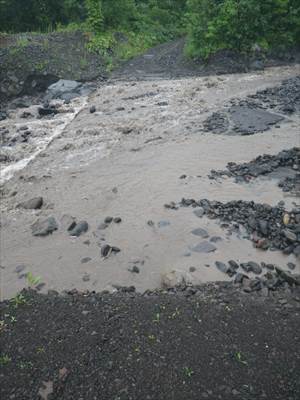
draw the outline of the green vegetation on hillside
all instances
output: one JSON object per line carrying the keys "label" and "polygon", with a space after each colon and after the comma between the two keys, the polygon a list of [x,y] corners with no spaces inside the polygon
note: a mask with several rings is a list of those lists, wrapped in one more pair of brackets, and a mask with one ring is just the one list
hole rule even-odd
{"label": "green vegetation on hillside", "polygon": [[187,54],[193,57],[201,57],[205,58],[221,49],[230,49],[242,52],[248,52],[255,48],[259,47],[266,50],[274,48],[286,48],[300,44],[300,0],[133,0],[26,0],[26,8],[23,0],[0,0],[0,31],[12,33],[28,31],[47,32],[62,29],[80,29],[89,33],[90,40],[89,49],[98,52],[107,57],[116,52],[121,59],[127,59],[142,52],[153,45],[187,34]]}

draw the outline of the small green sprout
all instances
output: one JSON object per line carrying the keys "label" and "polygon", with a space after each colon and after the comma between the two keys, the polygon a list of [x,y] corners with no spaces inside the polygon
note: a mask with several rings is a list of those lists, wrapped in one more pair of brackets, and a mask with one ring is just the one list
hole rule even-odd
{"label": "small green sprout", "polygon": [[194,375],[194,371],[189,367],[184,367],[183,371],[186,377],[187,376],[189,378],[193,377],[191,376]]}
{"label": "small green sprout", "polygon": [[37,286],[40,282],[41,278],[39,276],[35,277],[31,272],[28,272],[26,275],[26,279],[28,283],[29,287],[33,288]]}
{"label": "small green sprout", "polygon": [[158,323],[160,322],[160,313],[156,313],[155,318],[154,317],[153,322]]}
{"label": "small green sprout", "polygon": [[238,362],[243,364],[244,365],[248,365],[247,361],[243,359],[243,356],[241,352],[236,352],[235,354],[235,358]]}
{"label": "small green sprout", "polygon": [[11,299],[11,302],[14,308],[18,308],[19,306],[27,304],[27,301],[25,297],[20,293],[15,296],[15,297]]}
{"label": "small green sprout", "polygon": [[8,355],[4,354],[0,356],[0,366],[2,366],[6,365],[11,362],[11,358]]}

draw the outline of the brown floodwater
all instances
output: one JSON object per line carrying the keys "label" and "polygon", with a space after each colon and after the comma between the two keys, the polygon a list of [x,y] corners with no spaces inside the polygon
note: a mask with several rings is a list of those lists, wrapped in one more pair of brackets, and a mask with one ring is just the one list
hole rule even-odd
{"label": "brown floodwater", "polygon": [[[95,290],[110,289],[115,285],[134,285],[139,291],[159,287],[163,275],[175,270],[187,274],[194,283],[228,279],[214,267],[215,261],[264,261],[285,267],[289,260],[297,265],[295,272],[300,272],[299,263],[294,256],[285,256],[280,252],[263,252],[255,249],[250,241],[222,229],[217,221],[196,217],[191,209],[168,210],[163,207],[165,203],[180,201],[182,197],[223,201],[243,199],[275,205],[283,199],[289,210],[300,199],[284,193],[277,186],[276,178],[255,179],[251,184],[236,184],[232,178],[213,182],[207,176],[211,169],[224,169],[229,161],[246,162],[264,153],[275,154],[281,150],[300,145],[299,130],[299,117],[294,116],[265,132],[249,136],[225,136],[204,132],[202,123],[212,112],[220,109],[231,98],[242,97],[267,87],[277,85],[285,78],[299,74],[299,66],[270,69],[259,73],[228,75],[217,77],[133,82],[113,82],[100,88],[88,99],[77,100],[73,111],[59,116],[63,122],[46,121],[48,142],[44,140],[42,148],[33,147],[23,150],[23,155],[18,157],[19,166],[11,165],[2,176],[5,194],[1,204],[1,296],[7,299],[27,284],[25,279],[15,272],[17,266],[24,265],[24,273],[31,272],[45,283],[44,291],[49,289],[64,290],[73,288]],[[44,238],[32,237],[31,226],[38,217],[54,216],[59,222],[64,214],[70,214],[80,220],[87,220],[90,231],[78,238],[71,237],[61,229]],[[204,228],[211,236],[219,236],[223,239],[216,243],[217,251],[210,253],[196,253],[189,249],[204,240],[190,232],[197,228]],[[42,210],[34,211],[16,209],[18,202],[42,195],[46,203]],[[100,246],[104,243],[119,247],[121,252],[106,259],[100,257]],[[121,224],[114,223],[101,232],[97,228],[106,216],[121,217]],[[10,120],[0,123],[13,129],[21,121],[18,113]],[[128,270],[135,264],[141,272],[137,275]],[[34,131],[35,119],[26,121],[26,125]],[[91,115],[88,108],[95,104],[97,111]],[[31,157],[27,167],[19,162]],[[89,262],[81,263],[83,258],[90,258]],[[179,179],[182,174],[188,175],[186,179]],[[195,272],[189,273],[190,267],[195,267]],[[61,124],[64,129],[54,131]]]}

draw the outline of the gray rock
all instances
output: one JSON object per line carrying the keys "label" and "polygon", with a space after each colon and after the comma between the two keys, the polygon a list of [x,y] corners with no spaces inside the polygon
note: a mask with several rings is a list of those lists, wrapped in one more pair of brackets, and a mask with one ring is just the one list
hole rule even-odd
{"label": "gray rock", "polygon": [[75,217],[72,216],[68,214],[64,214],[61,219],[61,227],[65,230],[69,231],[73,229],[76,225],[76,221]]}
{"label": "gray rock", "polygon": [[95,113],[96,112],[96,108],[94,105],[90,107],[89,112],[91,113]]}
{"label": "gray rock", "polygon": [[237,273],[234,279],[234,283],[236,284],[240,284],[243,283],[244,278],[245,279],[249,279],[248,276],[245,275],[241,273]]}
{"label": "gray rock", "polygon": [[214,252],[217,248],[216,246],[211,243],[207,241],[204,241],[190,248],[190,249],[195,252],[202,253],[207,253]]}
{"label": "gray rock", "polygon": [[294,253],[296,257],[300,257],[300,245],[299,245],[295,247],[293,251],[293,253]]}
{"label": "gray rock", "polygon": [[205,210],[201,207],[200,207],[193,211],[194,215],[195,215],[200,218],[203,217],[204,213],[205,215]]}
{"label": "gray rock", "polygon": [[287,229],[283,231],[284,236],[291,242],[296,242],[297,240],[297,235],[291,231]]}
{"label": "gray rock", "polygon": [[158,222],[158,226],[159,228],[166,227],[170,225],[170,222],[165,220],[160,221]]}
{"label": "gray rock", "polygon": [[250,271],[251,271],[255,274],[260,274],[262,273],[262,269],[260,265],[254,262],[250,261],[251,262],[248,262],[249,267],[251,268]]}
{"label": "gray rock", "polygon": [[81,259],[81,263],[83,264],[87,263],[93,259],[89,257],[85,257]]}
{"label": "gray rock", "polygon": [[228,262],[231,267],[236,270],[239,268],[239,264],[233,260],[231,260]]}
{"label": "gray rock", "polygon": [[88,231],[88,223],[85,221],[81,221],[77,223],[74,228],[70,231],[70,235],[72,236],[76,236],[77,237],[84,233]]}
{"label": "gray rock", "polygon": [[294,270],[296,266],[294,263],[289,262],[287,265],[289,269]]}
{"label": "gray rock", "polygon": [[47,235],[52,233],[59,228],[56,221],[54,217],[51,216],[46,219],[42,220],[40,219],[35,222],[31,227],[32,231],[33,236],[47,236]]}
{"label": "gray rock", "polygon": [[101,256],[106,258],[107,257],[112,253],[119,253],[121,250],[117,247],[115,246],[111,246],[107,244],[103,246],[102,245],[101,252]]}
{"label": "gray rock", "polygon": [[43,203],[43,198],[41,197],[36,197],[29,200],[19,203],[18,206],[19,208],[30,209],[39,209],[42,207]]}
{"label": "gray rock", "polygon": [[275,267],[275,269],[278,275],[289,284],[292,285],[300,285],[300,275],[294,275],[287,271],[285,271],[278,267]]}
{"label": "gray rock", "polygon": [[113,217],[107,216],[104,221],[106,224],[110,224],[113,220]]}
{"label": "gray rock", "polygon": [[79,90],[82,85],[82,84],[76,81],[60,79],[60,80],[53,84],[49,86],[46,94],[47,94],[48,98],[53,98],[51,99],[58,98],[62,98],[63,95],[68,94],[79,94]]}
{"label": "gray rock", "polygon": [[137,275],[140,271],[140,269],[136,266],[134,266],[128,270],[132,273],[137,273]]}
{"label": "gray rock", "polygon": [[227,273],[229,269],[229,268],[226,264],[222,262],[216,261],[215,264],[218,270],[219,269],[221,272],[226,273]]}
{"label": "gray rock", "polygon": [[109,225],[105,223],[101,223],[100,225],[99,223],[98,230],[103,230],[107,228],[108,226]]}
{"label": "gray rock", "polygon": [[208,232],[205,230],[201,228],[197,228],[190,232],[194,235],[199,236],[203,238],[208,238],[209,236]]}
{"label": "gray rock", "polygon": [[19,265],[15,268],[15,272],[18,273],[22,272],[26,267],[25,265]]}
{"label": "gray rock", "polygon": [[115,224],[116,222],[117,224],[122,222],[122,219],[119,217],[115,217],[114,220]]}
{"label": "gray rock", "polygon": [[215,243],[222,241],[222,238],[219,236],[213,236],[210,238],[210,242]]}

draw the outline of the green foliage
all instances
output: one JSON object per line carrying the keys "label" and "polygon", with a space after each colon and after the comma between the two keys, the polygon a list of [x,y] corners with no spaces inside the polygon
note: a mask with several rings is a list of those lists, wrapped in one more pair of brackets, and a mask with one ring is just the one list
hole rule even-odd
{"label": "green foliage", "polygon": [[205,58],[220,49],[229,49],[236,50],[240,52],[249,52],[256,43],[264,48],[276,47],[282,45],[286,47],[296,44],[300,40],[299,36],[300,16],[300,3],[294,0],[188,0],[187,4],[188,8],[187,19],[189,37],[187,49],[187,53],[192,56]]}
{"label": "green foliage", "polygon": [[101,0],[86,0],[87,18],[87,23],[89,28],[94,32],[101,32],[101,31],[103,27],[103,21],[102,4]]}

